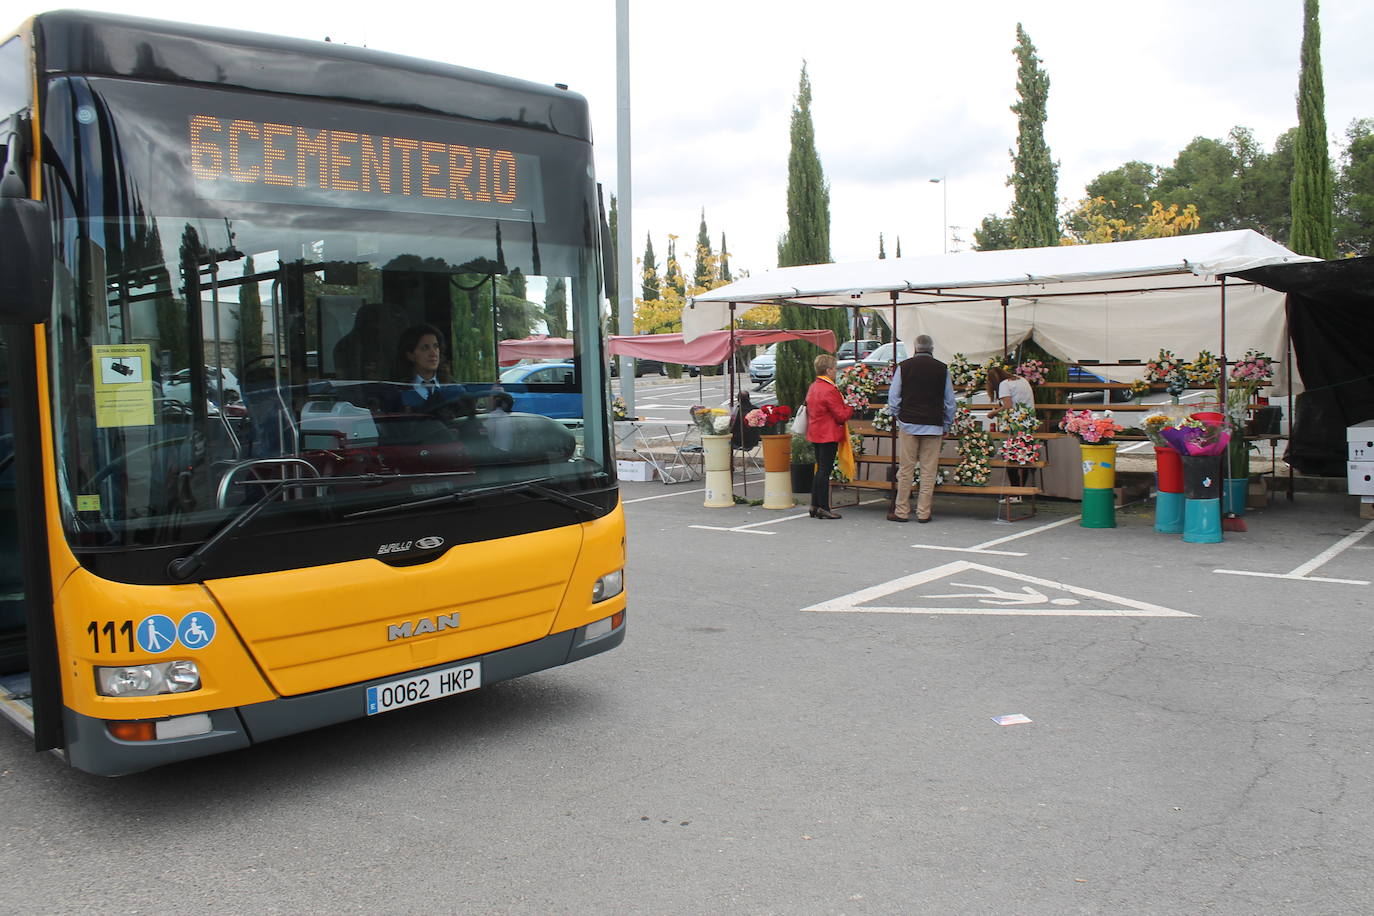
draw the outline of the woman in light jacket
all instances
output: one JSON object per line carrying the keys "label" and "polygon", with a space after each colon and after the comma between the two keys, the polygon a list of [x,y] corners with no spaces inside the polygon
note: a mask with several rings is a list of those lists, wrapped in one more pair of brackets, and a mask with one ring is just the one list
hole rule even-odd
{"label": "woman in light jacket", "polygon": [[807,430],[806,437],[814,446],[817,465],[812,489],[810,517],[824,519],[837,519],[842,517],[829,508],[829,481],[840,443],[847,434],[845,424],[852,414],[852,408],[845,404],[835,382],[837,360],[832,354],[822,353],[815,358],[814,365],[817,376],[806,394]]}

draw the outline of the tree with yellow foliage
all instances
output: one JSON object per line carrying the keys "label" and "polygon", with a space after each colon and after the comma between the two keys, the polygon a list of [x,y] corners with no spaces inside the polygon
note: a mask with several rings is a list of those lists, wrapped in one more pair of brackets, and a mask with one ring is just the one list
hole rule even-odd
{"label": "tree with yellow foliage", "polygon": [[1139,204],[1132,205],[1126,212],[1135,218],[1130,219],[1114,214],[1120,211],[1115,202],[1099,196],[1082,200],[1067,222],[1072,227],[1061,243],[1066,245],[1107,243],[1131,239],[1170,237],[1199,229],[1200,219],[1196,205],[1188,204],[1182,207],[1175,203],[1166,207],[1158,200],[1152,202],[1148,212]]}

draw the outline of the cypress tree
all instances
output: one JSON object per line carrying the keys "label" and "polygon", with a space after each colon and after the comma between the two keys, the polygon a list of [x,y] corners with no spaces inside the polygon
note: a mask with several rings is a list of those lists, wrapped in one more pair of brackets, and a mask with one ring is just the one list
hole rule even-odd
{"label": "cypress tree", "polygon": [[1300,63],[1300,76],[1297,100],[1299,125],[1294,147],[1294,177],[1291,194],[1292,225],[1289,247],[1297,253],[1327,259],[1334,258],[1332,215],[1334,208],[1334,191],[1327,143],[1320,47],[1318,0],[1304,0],[1304,27]]}
{"label": "cypress tree", "polygon": [[660,298],[661,290],[661,281],[658,274],[654,251],[652,244],[651,236],[646,235],[646,246],[642,262],[642,292],[641,299],[646,302],[653,301]]}
{"label": "cypress tree", "polygon": [[[779,267],[831,263],[829,191],[815,144],[815,134],[811,114],[811,86],[805,63],[803,63],[790,126],[791,145],[788,162],[787,212],[789,226],[779,242],[778,261]],[[778,347],[775,374],[778,403],[795,406],[802,401],[813,375],[812,361],[819,350],[812,344],[800,341],[786,341]],[[849,314],[845,309],[816,310],[809,307],[782,306],[781,313],[783,327],[790,329],[826,328],[836,331],[838,341],[845,340]]]}
{"label": "cypress tree", "polygon": [[565,278],[559,277],[546,289],[544,308],[544,315],[548,336],[562,338],[567,336],[568,332],[567,291]]}
{"label": "cypress tree", "polygon": [[1017,46],[1013,52],[1018,61],[1017,89],[1020,100],[1010,108],[1018,117],[1017,150],[1013,157],[1013,172],[1008,181],[1015,191],[1011,214],[1012,230],[1016,247],[1025,248],[1059,245],[1061,235],[1057,217],[1057,165],[1051,158],[1044,134],[1050,77],[1040,66],[1040,61],[1028,35],[1018,22],[1017,29]]}
{"label": "cypress tree", "polygon": [[884,243],[883,234],[879,232],[878,259],[886,259],[886,255],[884,247]]}
{"label": "cypress tree", "polygon": [[713,279],[711,262],[713,254],[705,220],[703,207],[696,246],[693,286],[697,288],[709,288]]}
{"label": "cypress tree", "polygon": [[676,254],[676,237],[669,235],[668,252],[667,252],[663,282],[665,286],[674,289],[680,299],[685,298],[685,278],[681,271]]}
{"label": "cypress tree", "polygon": [[[242,361],[246,363],[253,360],[262,354],[262,325],[263,315],[258,281],[251,281],[240,286],[238,316],[238,338]],[[244,276],[251,276],[256,272],[253,257],[249,256],[245,259]]]}
{"label": "cypress tree", "polygon": [[729,255],[726,243],[726,235],[722,233],[720,248],[720,276],[723,283],[730,283],[733,279],[729,265]]}
{"label": "cypress tree", "polygon": [[900,240],[900,236],[896,236],[896,240],[894,256],[896,258],[902,258]]}

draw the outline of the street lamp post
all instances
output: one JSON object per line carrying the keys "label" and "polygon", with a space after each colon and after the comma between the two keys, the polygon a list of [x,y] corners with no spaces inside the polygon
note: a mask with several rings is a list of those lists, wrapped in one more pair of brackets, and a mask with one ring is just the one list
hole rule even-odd
{"label": "street lamp post", "polygon": [[936,183],[941,185],[942,193],[942,253],[948,253],[948,222],[947,199],[947,183],[946,176],[940,176],[942,177],[929,179],[929,183]]}

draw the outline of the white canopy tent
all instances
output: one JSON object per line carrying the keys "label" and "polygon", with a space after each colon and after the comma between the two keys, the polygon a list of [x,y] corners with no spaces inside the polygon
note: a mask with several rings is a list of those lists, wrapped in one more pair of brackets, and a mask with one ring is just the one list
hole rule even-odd
{"label": "white canopy tent", "polygon": [[[1251,347],[1276,357],[1287,349],[1284,294],[1228,275],[1262,266],[1316,260],[1298,255],[1254,231],[1242,230],[1105,244],[1007,250],[783,268],[749,277],[693,298],[683,312],[683,339],[729,325],[734,314],[763,303],[834,308],[874,308],[908,345],[917,334],[929,334],[936,342],[936,356],[946,360],[957,351],[976,361],[1004,353],[1030,335],[1047,351],[1068,362],[1094,361],[1106,364],[1148,360],[1164,348],[1187,360],[1203,349],[1235,357]],[[1141,378],[1145,367],[1108,366],[1099,373],[1119,382]],[[1287,388],[1281,362],[1275,388]]]}

